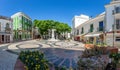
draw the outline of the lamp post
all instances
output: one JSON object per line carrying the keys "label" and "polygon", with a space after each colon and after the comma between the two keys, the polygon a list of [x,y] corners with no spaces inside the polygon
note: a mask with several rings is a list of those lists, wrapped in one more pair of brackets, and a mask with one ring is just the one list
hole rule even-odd
{"label": "lamp post", "polygon": [[[114,32],[115,28],[114,30],[115,26],[115,22],[116,24],[115,19],[115,13],[116,11],[114,9],[113,14],[113,20],[114,18],[113,23],[113,27],[112,25],[113,29],[113,48],[114,46],[114,36],[115,30]],[[114,8],[115,8],[115,7],[114,6]]]}
{"label": "lamp post", "polygon": [[114,23],[113,26],[113,48],[114,46],[114,32],[115,34],[114,29]]}

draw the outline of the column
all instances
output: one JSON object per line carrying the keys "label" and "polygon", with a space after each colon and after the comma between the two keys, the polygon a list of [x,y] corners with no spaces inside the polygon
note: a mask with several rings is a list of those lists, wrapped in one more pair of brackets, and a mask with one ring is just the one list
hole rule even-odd
{"label": "column", "polygon": [[52,29],[52,38],[54,38],[54,31],[56,30]]}

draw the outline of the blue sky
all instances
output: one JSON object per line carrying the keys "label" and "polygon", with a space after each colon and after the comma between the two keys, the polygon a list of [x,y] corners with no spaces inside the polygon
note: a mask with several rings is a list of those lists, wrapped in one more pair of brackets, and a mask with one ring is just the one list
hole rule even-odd
{"label": "blue sky", "polygon": [[108,4],[111,1],[109,0],[0,0],[0,15],[7,16],[9,17],[15,13],[20,11],[23,12],[28,15],[34,20],[35,19],[45,20],[47,19],[56,20],[61,22],[68,23],[71,27],[72,25],[72,19],[74,16],[75,15],[85,14],[89,16],[93,16],[94,17],[101,13],[105,11],[104,5]]}

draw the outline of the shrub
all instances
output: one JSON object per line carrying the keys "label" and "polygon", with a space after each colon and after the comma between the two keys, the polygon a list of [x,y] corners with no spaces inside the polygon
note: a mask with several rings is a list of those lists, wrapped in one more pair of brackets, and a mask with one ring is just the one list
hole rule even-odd
{"label": "shrub", "polygon": [[118,63],[120,59],[120,53],[113,53],[109,55],[109,58],[113,58],[115,63]]}
{"label": "shrub", "polygon": [[19,56],[19,58],[26,66],[25,65],[26,70],[49,70],[49,65],[48,61],[44,58],[44,54],[42,52],[36,51],[22,51]]}

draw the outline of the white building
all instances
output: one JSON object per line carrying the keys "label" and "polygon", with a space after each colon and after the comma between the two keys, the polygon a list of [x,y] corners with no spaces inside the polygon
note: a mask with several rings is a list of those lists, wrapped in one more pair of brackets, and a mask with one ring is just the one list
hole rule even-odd
{"label": "white building", "polygon": [[8,43],[13,41],[12,28],[12,22],[11,18],[9,18],[4,16],[0,16],[0,43]]}
{"label": "white building", "polygon": [[[120,47],[120,0],[112,0],[110,3],[110,4],[105,5],[105,12],[102,13],[96,17],[85,22],[81,24],[74,29],[75,30],[74,33],[75,31],[75,36],[79,36],[80,38],[80,40],[84,41],[88,41],[93,43],[97,43],[98,41],[103,42],[110,46],[115,46]],[[73,26],[74,28],[74,25]]]}
{"label": "white building", "polygon": [[106,41],[109,45],[113,45],[118,46],[120,47],[120,0],[113,0],[109,3],[111,4],[105,5],[106,10],[107,14],[106,12],[106,19],[105,17],[106,21],[106,31],[108,32],[106,37]]}
{"label": "white building", "polygon": [[74,31],[76,31],[75,28],[85,22],[89,20],[90,19],[89,16],[81,14],[80,16],[74,16],[74,18],[72,20],[72,26],[73,24],[72,31],[73,36],[76,32]]}

